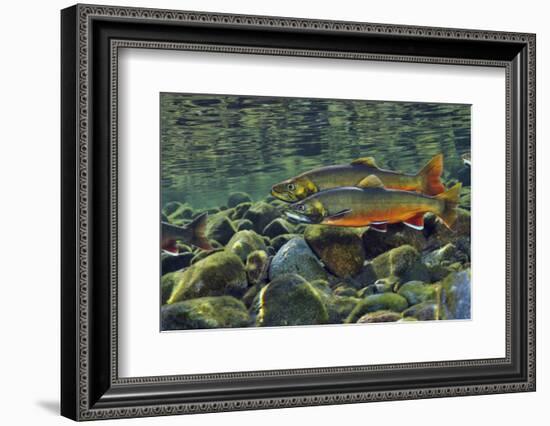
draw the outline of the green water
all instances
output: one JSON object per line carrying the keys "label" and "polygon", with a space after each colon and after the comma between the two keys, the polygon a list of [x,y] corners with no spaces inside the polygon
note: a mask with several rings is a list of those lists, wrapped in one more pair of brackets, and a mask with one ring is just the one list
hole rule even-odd
{"label": "green water", "polygon": [[162,93],[160,98],[161,132],[161,181],[163,202],[176,200],[187,202],[195,208],[209,208],[225,205],[229,192],[244,191],[257,200],[267,197],[273,184],[313,168],[324,165],[345,164],[359,157],[373,156],[380,167],[415,174],[434,154],[443,153],[445,167],[444,178],[452,178],[463,165],[461,155],[470,152],[470,105],[352,100],[317,99]]}

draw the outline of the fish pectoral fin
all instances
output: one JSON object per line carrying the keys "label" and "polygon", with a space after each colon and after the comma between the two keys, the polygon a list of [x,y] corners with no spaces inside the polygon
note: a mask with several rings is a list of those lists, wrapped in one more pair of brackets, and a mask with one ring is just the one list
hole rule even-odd
{"label": "fish pectoral fin", "polygon": [[415,216],[403,222],[406,225],[414,229],[419,230],[423,230],[424,228],[424,215],[423,213]]}
{"label": "fish pectoral fin", "polygon": [[376,163],[374,158],[372,157],[363,157],[354,160],[349,164],[354,165],[366,165],[375,168],[379,168]]}
{"label": "fish pectoral fin", "polygon": [[378,224],[370,224],[369,227],[375,231],[383,233],[387,232],[387,224],[385,223],[382,223]]}
{"label": "fish pectoral fin", "polygon": [[347,215],[353,211],[350,209],[346,209],[339,212],[329,216],[327,216],[327,219],[332,219],[341,218]]}
{"label": "fish pectoral fin", "polygon": [[362,188],[384,188],[384,186],[381,180],[375,175],[369,175],[360,181],[357,185],[357,187]]}

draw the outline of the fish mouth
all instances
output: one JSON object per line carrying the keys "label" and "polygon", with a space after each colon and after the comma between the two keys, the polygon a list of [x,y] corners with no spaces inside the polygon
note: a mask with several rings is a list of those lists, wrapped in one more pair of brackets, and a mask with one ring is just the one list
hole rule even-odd
{"label": "fish mouth", "polygon": [[294,202],[299,200],[291,193],[286,191],[278,191],[274,189],[271,190],[271,195],[278,199],[282,201],[289,202]]}

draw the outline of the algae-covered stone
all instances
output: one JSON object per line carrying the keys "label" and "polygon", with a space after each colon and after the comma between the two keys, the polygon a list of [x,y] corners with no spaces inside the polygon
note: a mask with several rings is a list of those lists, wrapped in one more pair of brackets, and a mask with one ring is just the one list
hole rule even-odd
{"label": "algae-covered stone", "polygon": [[184,271],[177,271],[164,274],[161,278],[161,303],[162,305],[166,304],[172,292],[174,287],[181,279],[183,275]]}
{"label": "algae-covered stone", "polygon": [[249,254],[257,250],[261,250],[266,251],[267,249],[264,239],[253,230],[242,230],[235,233],[227,244],[226,249],[234,253],[244,262],[245,262]]}
{"label": "algae-covered stone", "polygon": [[425,281],[429,281],[430,277],[428,269],[420,260],[420,255],[416,249],[409,245],[404,245],[391,250],[373,259],[372,265],[377,276],[380,278],[390,277],[390,276],[399,278],[401,282],[405,282],[414,280]]}
{"label": "algae-covered stone", "polygon": [[162,209],[162,213],[167,216],[169,216],[173,213],[183,204],[177,201],[172,201],[167,203],[166,203]]}
{"label": "algae-covered stone", "polygon": [[294,238],[299,237],[299,235],[297,234],[283,234],[276,237],[271,240],[271,246],[277,251],[284,245],[289,241]]}
{"label": "algae-covered stone", "polygon": [[190,252],[186,252],[175,255],[164,253],[161,256],[161,266],[162,274],[166,274],[172,272],[180,270],[190,265],[191,261],[195,255]]}
{"label": "algae-covered stone", "polygon": [[341,296],[356,297],[357,295],[357,289],[354,289],[356,288],[345,285],[338,285],[333,289],[333,294],[336,296]]}
{"label": "algae-covered stone", "polygon": [[356,306],[360,300],[356,298],[351,296],[335,296],[328,298],[324,301],[328,314],[328,323],[333,324],[339,324],[344,323],[345,320]]}
{"label": "algae-covered stone", "polygon": [[430,301],[435,301],[438,299],[439,287],[438,285],[434,285],[426,284],[420,281],[409,281],[401,286],[398,291],[398,295],[399,294],[407,299],[409,305],[415,305],[419,303]]}
{"label": "algae-covered stone", "polygon": [[193,265],[209,256],[219,252],[221,252],[225,249],[221,248],[215,248],[214,250],[206,251],[201,250],[197,251],[190,263],[192,265]]}
{"label": "algae-covered stone", "polygon": [[359,289],[363,288],[372,284],[377,280],[377,276],[372,265],[371,261],[365,261],[361,270],[359,274],[355,276],[352,280],[349,280],[350,285],[354,285],[354,288]]}
{"label": "algae-covered stone", "polygon": [[422,256],[422,260],[427,266],[432,267],[439,265],[449,265],[458,262],[463,263],[468,262],[468,255],[460,250],[452,243],[449,243],[438,249],[431,251]]}
{"label": "algae-covered stone", "polygon": [[450,273],[441,283],[441,315],[442,319],[470,319],[471,311],[471,274],[469,269],[463,271]]}
{"label": "algae-covered stone", "polygon": [[248,289],[241,299],[247,308],[250,308],[253,304],[261,288],[257,285],[253,285]]}
{"label": "algae-covered stone", "polygon": [[230,193],[228,199],[227,203],[228,207],[234,207],[242,203],[244,203],[251,202],[251,198],[247,193],[243,192],[232,192],[234,193]]}
{"label": "algae-covered stone", "polygon": [[357,275],[361,271],[365,259],[365,255],[361,239],[354,230],[346,228],[314,225],[306,227],[304,237],[306,241],[331,273],[339,277],[349,277]]}
{"label": "algae-covered stone", "polygon": [[363,244],[365,251],[365,255],[367,259],[372,259],[390,250],[406,244],[411,245],[419,251],[423,251],[426,247],[427,243],[426,234],[426,224],[425,230],[421,231],[413,229],[401,223],[396,224],[391,224],[387,226],[387,232],[383,233],[375,231],[371,229],[366,230],[362,235]]}
{"label": "algae-covered stone", "polygon": [[247,219],[241,219],[237,221],[236,224],[237,231],[246,230],[251,230],[253,229],[253,225],[251,221]]}
{"label": "algae-covered stone", "polygon": [[206,228],[206,235],[209,240],[213,240],[217,241],[223,245],[227,244],[231,237],[236,233],[236,229],[230,219],[225,216],[219,215],[215,215],[208,220]]}
{"label": "algae-covered stone", "polygon": [[291,226],[288,222],[281,218],[277,218],[272,221],[263,229],[262,234],[270,238],[274,238],[278,236],[283,234],[287,234],[291,233]]}
{"label": "algae-covered stone", "polygon": [[321,295],[326,296],[332,296],[332,290],[329,284],[329,282],[323,279],[318,279],[310,282],[311,286],[321,294]]}
{"label": "algae-covered stone", "polygon": [[190,266],[184,273],[180,281],[174,288],[168,302],[170,304],[188,299],[207,296],[236,295],[241,296],[245,291],[248,286],[244,266],[239,257],[232,253],[225,251],[219,251],[205,258]]}
{"label": "algae-covered stone", "polygon": [[253,285],[262,283],[267,279],[269,263],[269,258],[266,252],[262,250],[257,250],[250,253],[247,258],[246,263],[246,271],[249,284]]}
{"label": "algae-covered stone", "polygon": [[305,280],[301,277],[295,274],[287,274],[279,276],[273,280],[265,287],[261,291],[259,312],[256,318],[256,326],[262,326],[314,325],[327,323],[328,319],[328,313],[317,291]]}
{"label": "algae-covered stone", "polygon": [[255,232],[261,233],[266,226],[272,221],[276,218],[280,216],[279,210],[275,207],[270,204],[263,202],[258,202],[260,203],[253,204],[244,215],[243,218],[250,220],[253,223]]}
{"label": "algae-covered stone", "polygon": [[292,273],[297,274],[309,281],[320,279],[327,280],[327,274],[319,260],[302,237],[297,237],[292,239],[283,246],[279,250],[272,259],[269,271],[269,278],[273,279],[280,275],[288,274]]}
{"label": "algae-covered stone", "polygon": [[402,313],[404,318],[412,317],[416,319],[421,321],[436,320],[440,319],[440,311],[438,303],[428,302],[424,302],[412,306],[407,309]]}
{"label": "algae-covered stone", "polygon": [[250,316],[244,304],[235,298],[230,296],[222,296],[218,297],[203,297],[185,301],[163,306],[161,309],[161,324],[162,330],[208,329],[209,328],[223,328],[246,327],[250,325]]}
{"label": "algae-covered stone", "polygon": [[402,317],[402,315],[398,313],[391,311],[380,311],[368,313],[360,317],[357,321],[357,323],[373,323],[394,322],[399,321]]}
{"label": "algae-covered stone", "polygon": [[194,214],[194,210],[186,204],[179,204],[175,210],[168,214],[164,211],[168,218],[171,223],[183,223],[181,222],[192,218]]}
{"label": "algae-covered stone", "polygon": [[346,323],[355,323],[359,318],[368,313],[383,310],[389,310],[395,312],[403,312],[408,306],[407,300],[403,297],[394,293],[383,293],[381,294],[376,294],[368,296],[361,300],[346,319]]}

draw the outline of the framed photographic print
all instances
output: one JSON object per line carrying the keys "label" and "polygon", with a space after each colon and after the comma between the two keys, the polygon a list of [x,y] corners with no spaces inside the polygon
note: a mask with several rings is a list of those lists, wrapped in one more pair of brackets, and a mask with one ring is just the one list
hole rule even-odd
{"label": "framed photographic print", "polygon": [[62,415],[77,420],[132,417],[528,391],[535,391],[535,36],[531,34],[83,5],[62,10]]}

